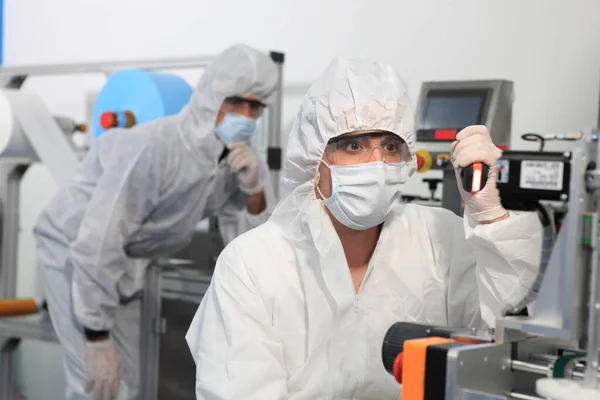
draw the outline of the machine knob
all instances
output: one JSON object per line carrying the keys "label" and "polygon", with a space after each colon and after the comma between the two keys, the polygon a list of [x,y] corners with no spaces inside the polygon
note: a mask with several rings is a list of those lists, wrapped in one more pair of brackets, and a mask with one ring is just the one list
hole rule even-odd
{"label": "machine knob", "polygon": [[110,129],[117,126],[117,117],[116,113],[108,111],[103,113],[102,113],[100,117],[100,125],[105,129]]}
{"label": "machine knob", "polygon": [[124,128],[129,128],[135,125],[136,121],[134,114],[130,111],[118,112],[110,111],[106,111],[101,114],[100,119],[100,123],[101,127],[108,130],[109,129],[117,127]]}
{"label": "machine knob", "polygon": [[493,338],[481,336],[478,332],[471,329],[466,332],[462,329],[457,329],[440,326],[426,325],[404,322],[396,322],[388,330],[384,338],[382,348],[382,359],[384,367],[399,383],[402,383],[403,355],[405,341],[432,337],[453,339],[458,342],[473,344],[488,342],[492,342]]}
{"label": "machine knob", "polygon": [[436,166],[442,168],[446,167],[450,162],[450,156],[447,154],[439,154],[436,159]]}
{"label": "machine knob", "polygon": [[71,134],[75,132],[81,132],[85,133],[87,130],[87,124],[83,123],[77,123],[72,119],[68,117],[60,116],[53,116],[54,120],[63,131],[67,134]]}
{"label": "machine knob", "polygon": [[449,328],[403,322],[397,322],[389,328],[384,338],[382,349],[382,358],[385,369],[393,375],[394,363],[398,355],[403,352],[404,342],[407,340],[423,338],[433,336],[450,337],[453,331]]}

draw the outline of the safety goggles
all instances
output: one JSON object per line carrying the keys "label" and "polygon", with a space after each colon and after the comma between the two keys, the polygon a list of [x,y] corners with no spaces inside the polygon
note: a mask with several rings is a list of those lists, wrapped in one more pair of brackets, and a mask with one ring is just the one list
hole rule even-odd
{"label": "safety goggles", "polygon": [[225,98],[225,102],[231,109],[231,111],[241,113],[243,112],[239,112],[247,108],[249,109],[250,116],[254,117],[258,117],[262,115],[264,109],[267,105],[257,100],[248,99],[238,96],[234,96]]}
{"label": "safety goggles", "polygon": [[325,154],[328,160],[335,165],[347,165],[360,164],[375,161],[383,161],[386,163],[392,163],[406,161],[410,161],[411,157],[406,143],[398,136],[392,133],[383,131],[355,133],[351,133],[343,135],[330,139],[326,147]]}

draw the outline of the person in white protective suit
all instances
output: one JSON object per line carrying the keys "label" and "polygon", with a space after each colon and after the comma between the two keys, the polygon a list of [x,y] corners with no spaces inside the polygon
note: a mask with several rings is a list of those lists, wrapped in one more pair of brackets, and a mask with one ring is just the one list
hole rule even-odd
{"label": "person in white protective suit", "polygon": [[282,180],[282,198],[268,222],[233,240],[220,255],[210,287],[201,304],[186,337],[197,366],[196,391],[197,399],[383,399],[398,400],[401,388],[383,367],[381,354],[383,337],[393,322],[406,321],[458,327],[491,325],[506,304],[521,299],[536,276],[541,245],[541,225],[536,214],[509,212],[502,208],[495,184],[495,164],[500,155],[484,126],[471,126],[460,132],[452,148],[452,163],[458,169],[480,160],[491,166],[487,186],[475,196],[461,191],[466,207],[464,220],[448,210],[401,203],[402,186],[416,169],[412,110],[403,85],[393,68],[382,63],[337,59],[308,91],[290,134]]}
{"label": "person in white protective suit", "polygon": [[266,221],[275,206],[275,197],[269,181],[267,167],[248,143],[266,101],[275,88],[279,76],[274,62],[266,55],[246,46],[236,45],[223,52],[205,70],[189,104],[180,113],[125,130],[109,130],[95,142],[68,186],[60,191],[41,215],[34,229],[40,266],[43,270],[47,300],[53,325],[65,351],[64,366],[66,371],[68,399],[113,399],[119,390],[119,398],[137,398],[139,389],[140,292],[143,287],[147,259],[171,254],[188,244],[200,220],[218,214],[220,231],[225,243],[242,233]]}

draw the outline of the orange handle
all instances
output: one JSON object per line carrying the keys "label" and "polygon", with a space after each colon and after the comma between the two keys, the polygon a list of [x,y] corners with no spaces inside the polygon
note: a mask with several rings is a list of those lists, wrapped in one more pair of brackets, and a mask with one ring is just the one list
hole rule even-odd
{"label": "orange handle", "polygon": [[428,337],[426,338],[407,340],[404,342],[403,355],[403,363],[407,364],[408,368],[402,368],[402,387],[401,400],[423,400],[425,396],[425,379],[427,346],[453,342],[453,339],[438,337]]}
{"label": "orange handle", "polygon": [[16,316],[31,314],[38,312],[38,306],[34,298],[24,298],[20,299],[14,298],[16,299],[0,299],[0,317]]}

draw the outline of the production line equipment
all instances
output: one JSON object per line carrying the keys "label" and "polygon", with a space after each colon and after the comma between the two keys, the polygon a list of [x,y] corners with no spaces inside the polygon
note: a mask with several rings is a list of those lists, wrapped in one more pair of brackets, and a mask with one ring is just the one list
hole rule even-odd
{"label": "production line equipment", "polygon": [[[506,151],[500,160],[498,185],[503,205],[508,210],[538,211],[544,229],[540,269],[536,281],[520,303],[507,305],[493,328],[480,331],[473,329],[458,329],[399,322],[388,329],[382,348],[384,366],[402,385],[402,400],[497,400],[520,399],[581,400],[600,399],[599,362],[600,331],[599,327],[600,293],[598,218],[600,214],[600,144],[597,130],[577,133],[548,135],[549,139],[575,141],[573,149],[567,152]],[[485,174],[477,175],[474,171],[482,166],[473,165],[462,172],[464,189],[476,192],[486,185]],[[565,212],[557,219],[552,211],[556,208],[564,208]]]}
{"label": "production line equipment", "polygon": [[[19,196],[21,179],[32,162],[43,162],[60,188],[73,176],[86,149],[76,147],[70,135],[75,131],[88,131],[87,126],[75,123],[67,118],[53,116],[36,94],[21,90],[28,76],[37,76],[104,73],[108,79],[95,100],[91,120],[93,140],[110,128],[127,128],[177,113],[188,103],[193,91],[183,79],[163,70],[203,69],[215,58],[211,56],[179,59],[0,68],[0,224],[1,228],[0,257],[0,400],[16,400],[21,398],[15,385],[13,367],[14,353],[22,339],[51,342],[57,341],[44,301],[37,299],[16,299],[18,238],[19,232]],[[217,227],[210,223],[208,232],[198,231],[187,248],[162,260],[150,260],[143,294],[140,344],[140,398],[146,400],[165,398],[176,400],[194,400],[195,368],[183,337],[210,282],[215,260],[223,246]],[[264,139],[267,161],[276,186],[281,165],[280,142],[284,53],[269,52],[278,69],[278,81],[271,106],[267,108],[263,132],[256,135]]]}
{"label": "production line equipment", "polygon": [[[419,201],[423,204],[441,206],[462,216],[461,197],[455,183],[455,174],[450,158],[450,147],[459,131],[471,125],[484,125],[489,129],[493,142],[502,150],[507,150],[510,144],[513,95],[513,82],[504,80],[480,80],[476,81],[432,81],[423,83],[416,112],[416,150],[418,172],[437,171],[442,173],[442,177],[431,176],[422,179],[428,186],[431,193],[431,198],[420,198],[420,196],[404,196],[406,201]],[[442,183],[442,195],[441,200],[434,197],[439,183]]]}

